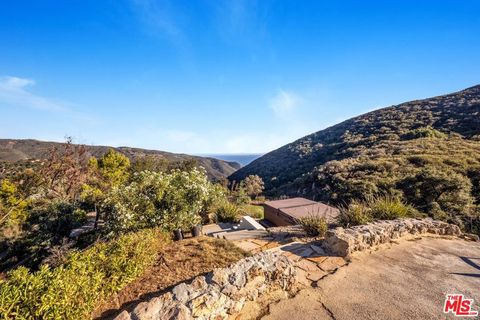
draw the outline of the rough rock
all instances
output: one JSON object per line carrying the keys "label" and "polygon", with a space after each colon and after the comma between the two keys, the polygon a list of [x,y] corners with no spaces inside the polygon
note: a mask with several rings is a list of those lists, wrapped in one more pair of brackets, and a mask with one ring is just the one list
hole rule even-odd
{"label": "rough rock", "polygon": [[356,251],[360,251],[410,235],[431,234],[442,235],[461,236],[462,232],[458,226],[428,218],[426,219],[400,219],[385,221],[378,221],[365,225],[357,226],[345,229],[340,227],[333,230],[327,231],[322,247],[326,251],[331,254],[345,257]]}
{"label": "rough rock", "polygon": [[281,290],[288,291],[292,289],[296,281],[296,270],[292,262],[287,257],[276,252],[264,252],[242,260],[227,268],[217,269],[207,275],[194,278],[190,283],[181,283],[174,287],[171,292],[139,304],[130,314],[124,310],[115,320],[135,320],[180,319],[184,320],[193,319],[205,320],[214,319],[225,319],[240,312],[248,300],[252,301],[272,290]]}
{"label": "rough rock", "polygon": [[471,234],[467,233],[468,234],[463,234],[462,237],[463,239],[471,241],[480,241],[480,240],[479,236],[475,234]]}
{"label": "rough rock", "polygon": [[126,311],[123,311],[123,312],[119,314],[116,318],[118,320],[131,320],[130,314]]}
{"label": "rough rock", "polygon": [[133,311],[131,315],[132,320],[155,320],[160,319],[158,315],[163,306],[163,303],[161,299],[157,298],[154,298],[149,301],[140,303]]}

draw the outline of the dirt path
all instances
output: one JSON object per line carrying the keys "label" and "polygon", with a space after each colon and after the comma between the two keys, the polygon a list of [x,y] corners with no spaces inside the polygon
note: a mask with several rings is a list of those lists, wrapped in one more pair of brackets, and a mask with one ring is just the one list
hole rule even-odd
{"label": "dirt path", "polygon": [[431,319],[448,318],[442,311],[446,293],[460,293],[475,300],[475,310],[480,310],[480,244],[461,240],[424,238],[417,241],[405,241],[394,245],[389,249],[383,249],[370,253],[361,253],[354,256],[351,263],[319,281],[316,288],[311,288],[300,291],[294,298],[282,301],[269,307],[269,314],[262,318],[266,320],[299,319],[333,319],[337,320],[348,319]]}

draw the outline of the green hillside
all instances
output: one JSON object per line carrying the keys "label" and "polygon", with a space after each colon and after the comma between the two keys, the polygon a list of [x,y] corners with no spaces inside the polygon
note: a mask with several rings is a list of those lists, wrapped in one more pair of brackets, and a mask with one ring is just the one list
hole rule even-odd
{"label": "green hillside", "polygon": [[409,102],[367,113],[302,138],[267,154],[232,174],[229,179],[238,181],[251,174],[259,174],[265,182],[266,193],[273,197],[285,195],[298,195],[339,205],[355,199],[367,198],[372,195],[388,193],[398,195],[422,211],[448,220],[458,216],[476,215],[480,201],[480,85],[452,94]]}

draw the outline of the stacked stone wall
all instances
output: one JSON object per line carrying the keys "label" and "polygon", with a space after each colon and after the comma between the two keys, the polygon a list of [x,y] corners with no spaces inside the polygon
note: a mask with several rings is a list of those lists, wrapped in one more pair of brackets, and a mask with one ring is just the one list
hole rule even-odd
{"label": "stacked stone wall", "polygon": [[361,251],[393,240],[416,235],[427,234],[457,236],[461,236],[462,232],[458,226],[435,220],[429,219],[402,219],[378,221],[365,225],[356,226],[344,229],[340,227],[332,230],[327,231],[323,244],[323,248],[330,254],[345,257],[356,251]]}
{"label": "stacked stone wall", "polygon": [[227,268],[216,269],[205,276],[196,277],[189,283],[182,283],[174,287],[170,292],[141,303],[130,313],[124,311],[114,319],[119,320],[143,320],[194,319],[202,320],[211,319],[226,319],[231,315],[239,313],[247,301],[254,301],[259,297],[273,290],[291,290],[296,280],[296,273],[293,263],[286,256],[273,252],[263,252],[254,256],[246,258]]}

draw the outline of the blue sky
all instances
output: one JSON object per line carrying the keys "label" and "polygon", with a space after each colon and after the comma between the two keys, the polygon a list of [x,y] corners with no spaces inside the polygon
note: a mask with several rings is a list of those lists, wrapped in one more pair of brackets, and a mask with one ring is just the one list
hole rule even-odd
{"label": "blue sky", "polygon": [[189,153],[262,153],[353,116],[384,106],[455,91],[480,83],[480,1],[409,1],[359,1],[187,0],[114,0],[26,1],[3,1],[0,11],[0,138],[31,138],[60,141],[68,134],[80,143],[119,146],[123,145]]}

